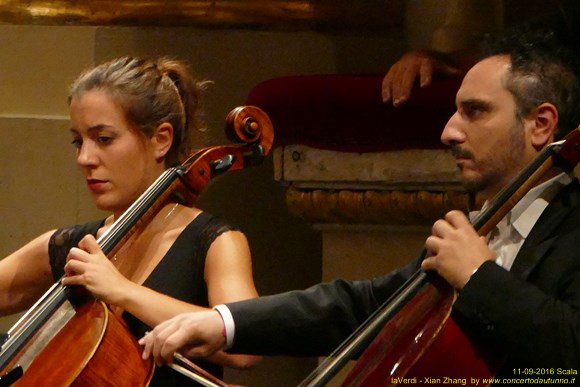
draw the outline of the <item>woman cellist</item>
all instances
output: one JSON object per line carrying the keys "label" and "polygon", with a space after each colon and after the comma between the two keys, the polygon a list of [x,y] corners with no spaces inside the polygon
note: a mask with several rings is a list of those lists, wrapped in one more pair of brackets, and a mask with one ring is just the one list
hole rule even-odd
{"label": "woman cellist", "polygon": [[[175,351],[191,356],[205,356],[222,347],[233,353],[246,353],[312,356],[328,354],[360,325],[419,268],[436,272],[459,293],[451,311],[458,324],[474,338],[492,344],[503,365],[496,376],[519,379],[537,376],[567,378],[566,384],[572,382],[580,363],[580,269],[580,184],[576,178],[553,167],[505,217],[497,226],[504,239],[492,239],[489,245],[484,237],[480,237],[464,214],[455,210],[435,224],[425,246],[431,254],[424,260],[417,259],[404,268],[375,279],[351,282],[339,280],[298,291],[227,304],[230,315],[220,315],[223,306],[216,311],[180,315],[161,324],[139,341],[145,346],[144,356],[153,355],[158,363],[170,362]],[[531,32],[517,31],[498,40],[487,56],[475,65],[466,75],[456,97],[457,110],[443,130],[442,141],[451,148],[466,187],[490,200],[552,142],[561,138],[579,124],[580,88],[577,58],[558,44],[548,31]],[[443,356],[432,360],[437,368],[457,368]],[[386,378],[369,385],[389,385],[398,383]],[[386,371],[396,370],[401,364],[391,363]],[[448,355],[458,348],[446,347]],[[445,380],[430,381],[438,386]],[[221,333],[225,327],[227,338]]]}
{"label": "woman cellist", "polygon": [[[206,83],[195,80],[184,62],[167,58],[151,60],[126,57],[113,60],[86,71],[72,84],[69,99],[72,143],[76,151],[76,162],[98,208],[110,212],[108,218],[85,224],[53,230],[43,234],[0,261],[0,314],[5,315],[25,310],[66,273],[63,285],[81,285],[125,319],[134,335],[139,338],[148,328],[180,313],[200,311],[216,304],[254,297],[257,293],[253,282],[250,250],[244,234],[221,219],[194,207],[168,202],[158,215],[139,237],[122,246],[110,260],[103,254],[96,240],[157,178],[168,167],[180,164],[189,153],[193,138],[200,127],[199,110],[200,95]],[[260,357],[228,355],[222,353],[199,365],[218,377],[222,376],[222,365],[245,368],[257,362]],[[177,386],[198,385],[171,369],[157,369],[150,385]]]}

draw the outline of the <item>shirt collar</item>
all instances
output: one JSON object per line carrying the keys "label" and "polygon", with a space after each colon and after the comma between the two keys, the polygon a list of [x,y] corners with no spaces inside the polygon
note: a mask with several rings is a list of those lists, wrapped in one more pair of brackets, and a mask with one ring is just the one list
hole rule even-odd
{"label": "shirt collar", "polygon": [[562,188],[572,182],[573,178],[571,174],[565,173],[561,173],[556,176],[531,189],[512,209],[506,217],[508,221],[520,235],[524,238],[528,236],[532,228],[549,203],[560,190]]}

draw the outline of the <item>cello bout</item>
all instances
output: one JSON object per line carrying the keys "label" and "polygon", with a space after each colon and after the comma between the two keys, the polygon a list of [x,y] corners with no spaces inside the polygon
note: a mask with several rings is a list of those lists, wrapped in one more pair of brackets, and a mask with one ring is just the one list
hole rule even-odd
{"label": "cello bout", "polygon": [[388,322],[363,353],[341,387],[358,387],[393,386],[411,383],[440,385],[451,380],[457,381],[461,385],[474,385],[474,379],[481,385],[482,380],[493,378],[497,365],[494,356],[481,346],[474,346],[472,341],[457,324],[451,315],[451,309],[457,295],[453,288],[439,278],[434,278],[433,282],[428,283],[418,292],[416,296],[401,309],[395,318]]}
{"label": "cello bout", "polygon": [[[147,386],[153,374],[154,364],[151,359],[144,361],[141,357],[142,349],[127,329],[123,321],[116,317],[104,303],[93,299],[76,307],[69,303],[64,303],[47,323],[41,332],[32,339],[20,356],[14,359],[3,371],[16,367],[17,364],[30,362],[22,376],[12,386],[45,386],[49,387],[74,386],[101,386],[114,384],[118,386]],[[49,333],[54,325],[58,325],[60,316],[64,316],[68,321],[53,334]],[[44,343],[43,332],[47,332],[49,336],[53,336],[48,343]]]}

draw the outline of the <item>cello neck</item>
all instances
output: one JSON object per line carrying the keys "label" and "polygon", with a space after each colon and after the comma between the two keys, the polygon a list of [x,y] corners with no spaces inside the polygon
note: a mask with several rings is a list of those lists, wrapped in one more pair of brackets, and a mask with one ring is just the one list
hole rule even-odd
{"label": "cello neck", "polygon": [[[434,273],[419,270],[370,316],[330,355],[301,383],[298,387],[317,387],[326,385],[345,367],[348,362],[358,356],[366,349],[387,323],[391,321],[403,307],[409,303],[425,286],[435,283],[440,284],[442,279]],[[525,168],[501,191],[491,200],[485,210],[480,212],[472,224],[480,235],[486,235],[511,209],[532,188],[544,179],[546,175],[554,166],[571,171],[580,160],[580,129],[574,129],[564,140],[550,144],[543,149],[529,165]],[[424,248],[415,261],[420,263],[427,255],[428,251]]]}

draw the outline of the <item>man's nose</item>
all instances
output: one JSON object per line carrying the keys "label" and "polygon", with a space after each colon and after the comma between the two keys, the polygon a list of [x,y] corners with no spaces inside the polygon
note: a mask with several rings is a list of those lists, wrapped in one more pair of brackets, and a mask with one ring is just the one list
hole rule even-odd
{"label": "man's nose", "polygon": [[441,142],[446,145],[450,146],[450,145],[463,143],[465,140],[465,132],[463,128],[461,123],[461,119],[457,111],[449,120],[443,130],[441,137]]}

